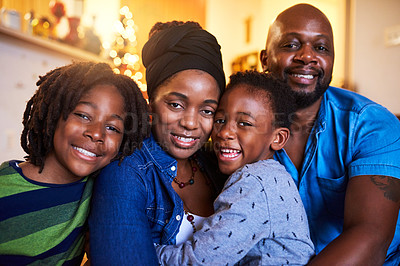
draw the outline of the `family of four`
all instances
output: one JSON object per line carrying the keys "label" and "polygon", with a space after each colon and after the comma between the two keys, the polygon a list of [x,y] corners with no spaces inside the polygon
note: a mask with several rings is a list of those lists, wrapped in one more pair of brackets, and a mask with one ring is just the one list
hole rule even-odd
{"label": "family of four", "polygon": [[143,63],[146,68],[148,106],[134,81],[122,75],[114,74],[108,65],[99,63],[75,63],[50,71],[37,82],[39,89],[28,103],[24,115],[21,143],[28,156],[25,161],[9,161],[2,164],[0,170],[0,265],[42,264],[55,265],[80,265],[86,243],[91,265],[380,265],[400,265],[400,223],[398,219],[400,204],[400,121],[386,109],[358,94],[330,86],[334,59],[333,33],[329,20],[319,9],[307,4],[299,4],[282,11],[270,27],[265,48],[260,55],[263,72],[249,71],[234,73],[226,85],[219,45],[215,37],[195,22],[179,22],[155,23],[142,52]]}

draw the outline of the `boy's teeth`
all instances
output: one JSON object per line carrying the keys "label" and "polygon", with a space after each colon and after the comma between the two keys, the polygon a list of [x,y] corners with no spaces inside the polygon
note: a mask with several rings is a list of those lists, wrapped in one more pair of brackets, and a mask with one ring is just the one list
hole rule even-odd
{"label": "boy's teeth", "polygon": [[297,74],[293,74],[294,77],[304,78],[309,79],[313,79],[314,76],[313,75],[309,75]]}
{"label": "boy's teeth", "polygon": [[93,153],[81,148],[77,147],[75,147],[73,146],[74,149],[87,156],[94,157],[96,157],[96,154]]}
{"label": "boy's teeth", "polygon": [[221,152],[224,157],[232,158],[238,156],[238,155],[240,152],[239,150],[229,149],[221,149]]}
{"label": "boy's teeth", "polygon": [[184,137],[176,136],[179,140],[185,142],[189,142],[194,141],[194,138],[190,138]]}

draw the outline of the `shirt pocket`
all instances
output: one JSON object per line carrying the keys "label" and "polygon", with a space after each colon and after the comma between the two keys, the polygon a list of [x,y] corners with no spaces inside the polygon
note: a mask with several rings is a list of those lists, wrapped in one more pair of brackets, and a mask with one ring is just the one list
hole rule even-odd
{"label": "shirt pocket", "polygon": [[147,217],[151,225],[151,227],[154,226],[158,225],[162,227],[163,227],[168,223],[173,211],[172,209],[167,207],[168,206],[156,206],[155,204],[148,207],[147,206],[146,213]]}
{"label": "shirt pocket", "polygon": [[171,218],[173,211],[174,210],[167,206],[162,206],[154,204],[151,204],[150,206],[146,208],[146,213],[149,223],[153,240],[154,243],[161,243],[161,239],[163,239],[168,232],[165,231],[165,227],[169,222]]}
{"label": "shirt pocket", "polygon": [[345,196],[348,180],[346,175],[335,178],[317,177],[318,185],[323,204],[325,210],[332,215],[342,219],[344,216],[344,204]]}

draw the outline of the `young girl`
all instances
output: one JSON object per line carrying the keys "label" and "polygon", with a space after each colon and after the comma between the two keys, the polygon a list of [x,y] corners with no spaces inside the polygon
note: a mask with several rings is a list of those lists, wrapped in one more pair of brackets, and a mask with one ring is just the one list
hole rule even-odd
{"label": "young girl", "polygon": [[25,162],[15,161],[4,162],[0,168],[0,265],[24,265],[34,263],[49,265],[80,265],[83,255],[87,219],[93,184],[93,175],[113,160],[121,160],[139,147],[149,131],[147,106],[142,94],[133,80],[125,76],[115,74],[106,63],[79,62],[55,69],[40,78],[37,84],[39,88],[27,104],[23,119],[24,128],[21,137],[21,145],[27,154]]}
{"label": "young girl", "polygon": [[306,214],[296,186],[292,178],[282,165],[273,159],[274,152],[284,146],[289,136],[290,116],[295,110],[294,100],[285,86],[262,73],[254,72],[239,72],[231,76],[231,81],[222,97],[214,119],[212,137],[220,171],[231,175],[225,184],[224,189],[214,203],[215,213],[206,219],[201,229],[197,227],[196,218],[191,219],[192,226],[198,230],[193,236],[193,240],[177,246],[157,246],[157,252],[163,265],[233,265],[239,261],[238,265],[306,265],[315,252],[310,236]]}

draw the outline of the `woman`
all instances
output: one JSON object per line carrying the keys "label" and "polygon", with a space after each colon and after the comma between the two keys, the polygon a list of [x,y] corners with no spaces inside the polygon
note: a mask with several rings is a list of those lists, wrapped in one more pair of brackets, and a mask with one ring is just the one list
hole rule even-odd
{"label": "woman", "polygon": [[201,218],[213,214],[213,202],[225,180],[218,174],[216,161],[208,159],[205,152],[199,151],[209,137],[213,123],[213,117],[225,84],[220,48],[214,36],[202,29],[196,22],[176,22],[157,23],[150,32],[150,37],[142,51],[146,74],[150,107],[152,112],[152,136],[143,142],[143,147],[126,158],[119,167],[116,161],[104,169],[95,184],[92,211],[89,222],[91,235],[91,262],[97,265],[122,265],[129,264],[154,265],[158,263],[153,243],[164,244],[176,244],[185,240],[200,226]]}

